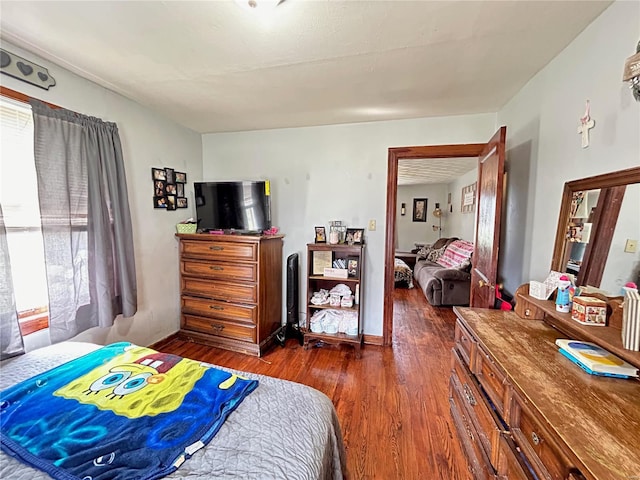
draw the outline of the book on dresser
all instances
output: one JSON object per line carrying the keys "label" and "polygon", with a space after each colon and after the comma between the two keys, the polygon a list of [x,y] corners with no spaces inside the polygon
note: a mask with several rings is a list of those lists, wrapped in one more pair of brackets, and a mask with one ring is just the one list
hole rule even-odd
{"label": "book on dresser", "polygon": [[589,374],[623,378],[638,377],[638,369],[594,343],[567,339],[557,339],[555,343],[560,348],[560,353],[579,366]]}

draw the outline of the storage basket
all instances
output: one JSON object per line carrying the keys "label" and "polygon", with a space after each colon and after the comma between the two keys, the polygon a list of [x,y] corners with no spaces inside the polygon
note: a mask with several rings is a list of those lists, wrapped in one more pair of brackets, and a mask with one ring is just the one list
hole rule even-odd
{"label": "storage basket", "polygon": [[195,234],[197,230],[197,224],[195,223],[181,223],[176,225],[176,227],[177,233],[182,234]]}

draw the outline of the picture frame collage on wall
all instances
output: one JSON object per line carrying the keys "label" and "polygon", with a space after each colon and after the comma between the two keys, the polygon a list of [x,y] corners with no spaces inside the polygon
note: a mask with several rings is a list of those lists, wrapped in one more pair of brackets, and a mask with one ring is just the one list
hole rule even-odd
{"label": "picture frame collage on wall", "polygon": [[154,208],[158,209],[175,210],[179,208],[188,208],[188,202],[185,194],[185,185],[187,181],[187,175],[183,172],[178,172],[174,169],[169,167],[161,168],[152,167],[152,176],[154,191],[153,200]]}

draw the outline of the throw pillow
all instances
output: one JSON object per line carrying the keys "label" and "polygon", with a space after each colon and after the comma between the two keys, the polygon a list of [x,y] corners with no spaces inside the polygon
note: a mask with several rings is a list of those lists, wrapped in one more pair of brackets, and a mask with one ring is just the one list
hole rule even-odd
{"label": "throw pillow", "polygon": [[447,268],[464,268],[469,266],[474,247],[473,243],[462,240],[456,240],[449,244],[442,255],[437,261],[437,263]]}
{"label": "throw pillow", "polygon": [[431,246],[423,246],[417,253],[417,258],[420,259],[424,259],[428,257],[428,256],[431,252],[433,250]]}
{"label": "throw pillow", "polygon": [[426,259],[431,262],[436,263],[437,263],[438,259],[441,257],[444,252],[446,248],[446,245],[438,249],[432,248],[431,251],[427,254]]}

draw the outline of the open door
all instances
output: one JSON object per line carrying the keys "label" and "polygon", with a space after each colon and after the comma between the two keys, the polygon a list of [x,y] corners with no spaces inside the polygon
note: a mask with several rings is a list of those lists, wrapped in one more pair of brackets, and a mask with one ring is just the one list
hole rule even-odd
{"label": "open door", "polygon": [[503,192],[506,126],[502,126],[486,145],[479,157],[477,198],[475,244],[472,263],[470,302],[470,307],[489,308],[494,307],[500,232],[501,212]]}

